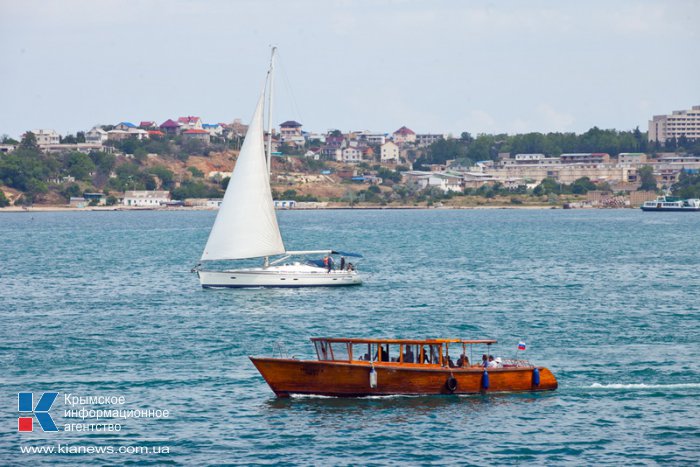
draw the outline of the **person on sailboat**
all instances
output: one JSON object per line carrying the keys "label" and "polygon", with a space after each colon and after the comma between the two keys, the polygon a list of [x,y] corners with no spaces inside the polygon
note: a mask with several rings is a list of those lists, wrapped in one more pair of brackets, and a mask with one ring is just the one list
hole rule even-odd
{"label": "person on sailboat", "polygon": [[334,267],[334,261],[333,257],[329,255],[328,258],[328,271],[327,271],[329,274]]}
{"label": "person on sailboat", "polygon": [[345,261],[346,263],[344,256],[341,256],[340,265],[340,271],[345,270]]}

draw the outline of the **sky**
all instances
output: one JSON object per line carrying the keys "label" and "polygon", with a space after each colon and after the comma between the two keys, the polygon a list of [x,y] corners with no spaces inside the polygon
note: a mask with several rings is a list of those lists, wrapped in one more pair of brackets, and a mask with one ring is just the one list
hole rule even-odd
{"label": "sky", "polygon": [[49,128],[65,134],[123,121],[163,120],[189,115],[201,116],[205,123],[249,121],[264,81],[272,44],[279,48],[273,121],[298,120],[306,131],[321,132],[331,129],[393,132],[404,124],[418,133],[510,133],[563,131],[581,133],[592,127],[645,130],[651,116],[700,105],[700,0],[521,1],[303,0],[199,0],[0,0],[0,132],[16,138],[29,129]]}

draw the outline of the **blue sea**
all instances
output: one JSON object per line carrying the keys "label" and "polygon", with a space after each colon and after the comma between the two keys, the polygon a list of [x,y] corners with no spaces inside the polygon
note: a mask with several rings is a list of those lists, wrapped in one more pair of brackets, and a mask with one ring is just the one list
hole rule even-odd
{"label": "blue sea", "polygon": [[[364,253],[358,269],[365,274],[365,285],[351,288],[203,290],[190,270],[197,262],[216,214],[212,212],[125,212],[1,213],[0,227],[0,465],[150,464],[154,465],[269,464],[376,465],[394,464],[531,465],[653,464],[698,465],[700,457],[700,215],[692,213],[643,213],[638,210],[327,210],[278,213],[287,249],[333,248]],[[430,337],[495,338],[495,356],[526,358],[555,372],[560,388],[550,393],[350,399],[303,397],[276,399],[248,359],[248,355],[313,357],[310,336],[426,338]],[[59,393],[48,413],[60,432],[43,432],[34,413],[17,411],[20,392],[32,393],[35,406],[43,393]],[[33,431],[18,431],[19,418],[31,418]],[[527,351],[516,352],[520,340],[527,342]]]}

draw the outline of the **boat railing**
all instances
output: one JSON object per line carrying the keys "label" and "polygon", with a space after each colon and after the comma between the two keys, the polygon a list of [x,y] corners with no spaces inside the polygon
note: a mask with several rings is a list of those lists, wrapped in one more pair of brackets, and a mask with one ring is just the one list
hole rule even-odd
{"label": "boat railing", "polygon": [[279,357],[284,359],[288,358],[286,350],[283,346],[283,342],[279,341],[273,345],[273,358],[276,353],[280,354],[279,355]]}

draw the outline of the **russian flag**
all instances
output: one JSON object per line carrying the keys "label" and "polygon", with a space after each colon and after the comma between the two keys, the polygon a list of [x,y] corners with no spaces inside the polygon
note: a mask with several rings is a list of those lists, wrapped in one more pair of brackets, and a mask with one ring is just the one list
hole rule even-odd
{"label": "russian flag", "polygon": [[518,344],[518,350],[525,351],[526,349],[526,343],[524,341],[520,341]]}

